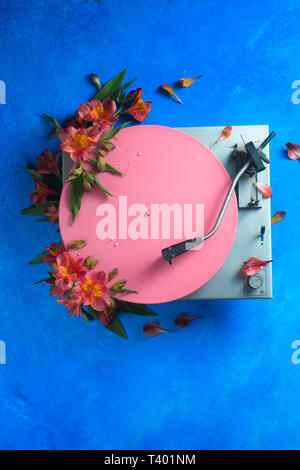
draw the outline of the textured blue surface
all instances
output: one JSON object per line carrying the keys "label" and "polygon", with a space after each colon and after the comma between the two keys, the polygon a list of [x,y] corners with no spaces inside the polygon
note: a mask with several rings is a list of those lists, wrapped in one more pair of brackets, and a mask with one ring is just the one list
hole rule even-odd
{"label": "textured blue surface", "polygon": [[[285,141],[299,142],[300,106],[291,103],[292,82],[299,78],[300,5],[297,0],[208,1],[200,0],[103,0],[96,2],[92,0],[1,0],[0,77],[7,85],[7,105],[0,105],[1,126],[0,131],[2,176],[0,189],[1,211],[1,289],[0,338],[7,344],[7,365],[0,365],[0,448],[81,449],[197,449],[300,448],[299,421],[300,366],[291,363],[291,343],[300,337],[299,300],[299,162],[288,161],[283,150]],[[44,266],[31,267],[26,262],[56,238],[55,230],[47,224],[37,224],[33,218],[19,215],[18,210],[30,204],[31,179],[16,166],[35,161],[35,156],[54,142],[46,140],[48,126],[38,115],[43,112],[56,116],[61,121],[71,114],[76,106],[92,96],[93,91],[85,76],[91,72],[98,73],[104,82],[127,65],[129,78],[138,77],[146,98],[153,101],[153,109],[147,122],[172,126],[192,126],[254,124],[268,124],[279,133],[271,146],[272,164],[273,212],[283,209],[289,213],[285,221],[273,227],[274,283],[274,301],[221,301],[177,302],[156,306],[162,326],[173,330],[171,334],[149,339],[140,334],[144,318],[127,315],[122,317],[130,339],[126,342],[95,323],[91,324],[66,316],[64,307],[57,305],[44,286],[32,286],[33,282],[44,276]],[[159,94],[156,88],[163,83],[172,83],[181,76],[192,77],[203,72],[204,78],[179,94],[185,103],[181,106]],[[175,329],[173,319],[182,311],[202,315],[202,319],[183,330]]]}

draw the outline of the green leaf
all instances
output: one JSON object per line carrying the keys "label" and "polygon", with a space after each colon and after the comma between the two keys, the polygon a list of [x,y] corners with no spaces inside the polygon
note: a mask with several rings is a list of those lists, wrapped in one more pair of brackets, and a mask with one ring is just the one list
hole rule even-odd
{"label": "green leaf", "polygon": [[72,181],[78,178],[80,175],[76,175],[75,173],[75,176],[73,172],[72,174],[71,174],[67,177],[66,181]]}
{"label": "green leaf", "polygon": [[[114,317],[109,326],[102,325],[104,326],[111,331],[124,339],[128,339],[127,335],[123,326],[121,322],[116,315]],[[97,311],[94,309],[89,305],[84,307],[86,308],[86,309],[91,316],[100,321],[99,318]]]}
{"label": "green leaf", "polygon": [[121,175],[122,175],[122,173],[111,165],[106,163],[104,169],[101,171],[106,172],[110,172],[114,174]]}
{"label": "green leaf", "polygon": [[90,305],[86,305],[88,306],[85,306],[85,308],[92,317],[98,320],[99,320],[99,316],[97,311],[92,307]]}
{"label": "green leaf", "polygon": [[114,99],[118,92],[121,86],[126,73],[126,69],[125,69],[105,84],[99,91],[95,96],[94,99],[98,99],[98,100],[102,101],[106,98],[109,97],[112,99]]}
{"label": "green leaf", "polygon": [[[85,311],[83,307],[84,306],[81,306],[81,310],[83,318],[88,322],[94,321],[96,318],[90,314]],[[97,319],[99,319],[98,317]]]}
{"label": "green leaf", "polygon": [[28,168],[24,166],[20,166],[17,168],[22,168],[26,170],[32,177],[39,180],[43,180],[43,175],[39,173],[34,169]]}
{"label": "green leaf", "polygon": [[120,288],[117,290],[114,291],[121,294],[122,293],[137,293],[139,292],[128,288]]}
{"label": "green leaf", "polygon": [[136,78],[128,82],[121,87],[121,92],[123,92],[138,79]]}
{"label": "green leaf", "polygon": [[49,255],[49,251],[47,250],[44,251],[38,255],[31,261],[30,262],[29,264],[38,264],[42,263],[46,256]]}
{"label": "green leaf", "polygon": [[26,208],[25,208],[20,211],[23,215],[40,216],[44,216],[44,210],[46,209],[53,204],[57,206],[58,205],[58,201],[46,201],[46,202],[38,206],[33,206]]}
{"label": "green leaf", "polygon": [[110,140],[115,137],[118,132],[128,125],[132,123],[130,122],[126,122],[117,127],[111,127],[111,128],[104,136],[102,140]]}
{"label": "green leaf", "polygon": [[83,192],[83,179],[81,174],[79,177],[74,180],[73,179],[70,183],[69,196],[70,209],[72,214],[72,223],[73,223],[80,209],[81,205],[82,198]]}
{"label": "green leaf", "polygon": [[40,283],[49,281],[51,279],[49,278],[46,278],[42,279],[38,281],[34,282],[34,285],[36,285]]}
{"label": "green leaf", "polygon": [[96,174],[95,177],[95,182],[100,189],[100,190],[109,195],[115,197],[114,195],[109,192],[109,191],[105,189],[103,185],[101,183],[98,177],[97,176]]}
{"label": "green leaf", "polygon": [[120,301],[122,306],[118,307],[117,311],[121,313],[129,313],[144,316],[157,316],[157,314],[148,307],[146,305],[124,301]]}
{"label": "green leaf", "polygon": [[58,123],[56,119],[46,114],[42,113],[42,116],[47,119],[52,123],[55,128],[57,128],[61,129],[61,127],[59,123]]}
{"label": "green leaf", "polygon": [[123,326],[121,322],[117,316],[114,316],[114,317],[109,326],[105,327],[111,331],[124,339],[128,339],[128,337]]}

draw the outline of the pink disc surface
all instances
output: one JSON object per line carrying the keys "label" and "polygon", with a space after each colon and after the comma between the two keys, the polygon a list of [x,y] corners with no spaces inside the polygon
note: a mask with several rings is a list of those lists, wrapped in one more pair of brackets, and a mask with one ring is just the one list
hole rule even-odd
{"label": "pink disc surface", "polygon": [[[225,169],[213,152],[196,139],[181,131],[167,127],[151,125],[140,125],[121,130],[117,136],[116,149],[107,155],[106,162],[112,165],[122,172],[122,176],[109,173],[98,173],[101,184],[117,197],[109,197],[96,188],[92,193],[84,193],[80,212],[72,226],[69,205],[69,183],[64,184],[59,211],[60,228],[63,241],[67,244],[72,240],[84,240],[88,243],[84,249],[74,250],[74,256],[85,257],[89,255],[99,260],[96,270],[103,270],[108,273],[116,266],[119,271],[119,279],[126,279],[128,288],[136,290],[138,294],[123,294],[118,297],[132,302],[147,303],[158,303],[171,301],[185,296],[203,286],[221,267],[229,253],[235,236],[238,213],[235,193],[231,199],[219,228],[213,236],[206,240],[200,249],[188,252],[174,259],[171,266],[162,258],[161,249],[190,237],[195,233],[184,233],[184,222],[192,214],[194,222],[192,228],[196,231],[195,215],[197,206],[203,209],[204,232],[208,233],[213,227],[231,182]],[[171,207],[175,204],[178,210],[170,213],[170,219],[164,222],[171,227],[163,232],[163,221],[157,229],[157,223],[161,217],[160,206]],[[105,225],[104,221],[108,214],[116,220]],[[180,228],[182,224],[182,234],[180,238]],[[178,207],[182,209],[182,216]]]}

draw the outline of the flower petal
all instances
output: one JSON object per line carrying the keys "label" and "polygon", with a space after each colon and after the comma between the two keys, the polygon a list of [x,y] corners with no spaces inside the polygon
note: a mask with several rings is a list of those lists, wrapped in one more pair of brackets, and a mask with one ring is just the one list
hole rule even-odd
{"label": "flower petal", "polygon": [[262,268],[263,267],[269,263],[273,261],[271,260],[266,261],[258,258],[252,257],[250,258],[249,258],[247,262],[245,262],[241,269],[242,269],[243,273],[248,276],[252,276],[258,273]]}
{"label": "flower petal", "polygon": [[180,313],[174,321],[174,322],[178,327],[183,328],[187,326],[194,320],[199,319],[199,317],[197,317],[191,316],[185,313]]}
{"label": "flower petal", "polygon": [[300,145],[294,144],[289,142],[285,144],[288,150],[288,155],[290,159],[295,160],[300,160]]}
{"label": "flower petal", "polygon": [[164,84],[160,86],[160,88],[168,92],[168,93],[176,98],[178,102],[182,104],[182,101],[180,99],[175,93],[173,89],[170,85],[166,84]]}
{"label": "flower petal", "polygon": [[221,135],[218,140],[214,143],[216,144],[221,141],[227,138],[231,135],[232,130],[232,126],[229,126],[229,125],[225,127],[222,131]]}
{"label": "flower petal", "polygon": [[154,337],[161,333],[168,333],[168,332],[160,327],[157,323],[153,322],[149,322],[143,325],[143,334],[149,337]]}
{"label": "flower petal", "polygon": [[262,183],[254,183],[265,199],[266,198],[271,198],[272,196],[272,190],[270,186],[266,184]]}
{"label": "flower petal", "polygon": [[271,224],[274,224],[279,222],[283,220],[286,216],[286,212],[284,211],[279,211],[277,212],[272,216],[271,220]]}
{"label": "flower petal", "polygon": [[188,79],[190,78],[179,79],[180,84],[181,82],[182,87],[188,87],[193,84],[196,80],[202,77],[202,75],[200,75],[194,78],[192,78]]}

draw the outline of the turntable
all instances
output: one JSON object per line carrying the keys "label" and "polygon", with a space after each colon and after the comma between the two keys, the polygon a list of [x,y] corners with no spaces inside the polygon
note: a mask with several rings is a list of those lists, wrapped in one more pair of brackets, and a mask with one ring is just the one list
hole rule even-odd
{"label": "turntable", "polygon": [[[106,173],[100,174],[101,183],[118,197],[110,197],[98,191],[84,195],[80,212],[72,226],[68,202],[68,183],[64,186],[60,206],[60,228],[63,239],[66,243],[75,239],[87,240],[87,248],[78,251],[79,256],[90,255],[100,260],[99,264],[106,273],[117,265],[121,277],[126,278],[130,287],[139,291],[122,297],[130,302],[157,303],[180,299],[229,299],[272,298],[272,267],[270,263],[254,276],[245,279],[240,276],[240,268],[248,258],[255,257],[267,260],[271,259],[271,229],[270,200],[262,198],[254,183],[258,182],[270,184],[268,140],[269,130],[267,125],[245,126],[234,126],[230,137],[214,145],[224,127],[193,127],[174,129],[162,126],[142,125],[123,129],[117,136],[116,149],[107,155],[106,160],[122,172],[123,176]],[[63,158],[63,172],[65,181],[73,163],[65,152]]]}

